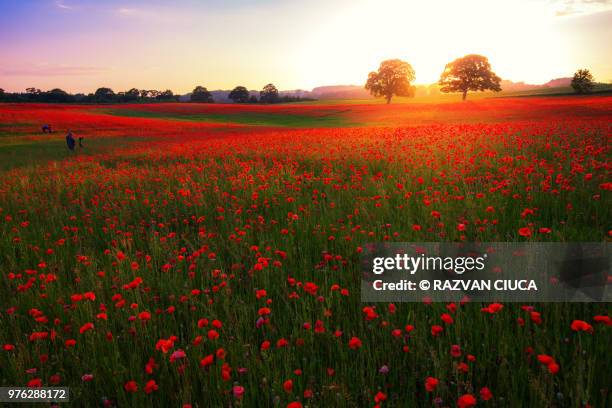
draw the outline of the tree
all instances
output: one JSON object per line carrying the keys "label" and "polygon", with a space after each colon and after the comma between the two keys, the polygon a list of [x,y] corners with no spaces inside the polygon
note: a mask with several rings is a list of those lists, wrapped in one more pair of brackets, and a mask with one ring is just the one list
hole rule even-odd
{"label": "tree", "polygon": [[594,86],[594,79],[592,73],[587,69],[580,69],[576,71],[571,82],[571,85],[575,92],[581,94],[586,93],[590,93]]}
{"label": "tree", "polygon": [[94,97],[97,102],[113,102],[115,95],[114,91],[112,89],[104,87],[101,87],[96,90],[94,94]]}
{"label": "tree", "polygon": [[393,96],[414,96],[414,88],[410,83],[415,80],[415,71],[409,63],[398,59],[385,60],[381,63],[377,72],[370,72],[365,87],[375,97],[385,97],[387,104],[390,103]]}
{"label": "tree", "polygon": [[201,86],[196,86],[192,92],[190,99],[193,103],[194,102],[213,103],[214,101],[212,96],[210,92],[205,87]]}
{"label": "tree", "polygon": [[43,100],[47,102],[70,102],[74,101],[74,96],[69,94],[63,90],[58,88],[56,88],[51,90],[44,93],[43,96]]}
{"label": "tree", "polygon": [[168,89],[166,91],[160,92],[156,95],[156,99],[165,101],[176,100],[176,99],[172,91]]}
{"label": "tree", "polygon": [[274,103],[278,101],[279,95],[278,89],[273,85],[274,84],[268,83],[260,92],[260,99],[259,97],[260,102],[265,103]]}
{"label": "tree", "polygon": [[124,93],[124,100],[128,102],[135,101],[137,101],[140,97],[141,92],[140,90],[136,88],[132,88]]}
{"label": "tree", "polygon": [[500,79],[491,69],[490,63],[486,57],[475,54],[470,54],[447,64],[439,80],[440,91],[445,93],[454,92],[463,92],[462,100],[466,99],[468,91],[480,91],[491,90],[497,92],[501,91]]}
{"label": "tree", "polygon": [[249,93],[247,89],[243,86],[237,86],[229,93],[228,98],[237,103],[245,103],[249,101],[250,94]]}

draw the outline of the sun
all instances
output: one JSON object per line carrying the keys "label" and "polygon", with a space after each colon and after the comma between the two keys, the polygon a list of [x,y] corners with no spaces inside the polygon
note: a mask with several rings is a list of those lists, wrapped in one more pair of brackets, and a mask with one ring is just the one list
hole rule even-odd
{"label": "sun", "polygon": [[568,66],[559,35],[554,26],[552,12],[541,4],[526,2],[506,4],[482,0],[462,2],[442,0],[416,3],[403,1],[377,2],[368,0],[355,3],[350,9],[337,13],[331,13],[327,19],[297,47],[297,68],[300,80],[313,85],[337,83],[361,83],[365,81],[368,71],[375,70],[382,59],[398,58],[408,61],[416,71],[416,83],[426,84],[437,81],[446,63],[466,54],[475,53],[488,57],[495,71],[503,78],[518,80],[543,81],[550,79],[550,66]]}

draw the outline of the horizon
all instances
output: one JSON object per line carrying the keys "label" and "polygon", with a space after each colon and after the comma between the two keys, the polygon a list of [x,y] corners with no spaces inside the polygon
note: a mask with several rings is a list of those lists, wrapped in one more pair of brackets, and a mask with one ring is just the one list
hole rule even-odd
{"label": "horizon", "polygon": [[[349,88],[353,88],[357,87],[365,89],[362,84],[330,84],[318,85],[308,89],[303,88],[285,89],[277,89],[280,93],[303,92],[307,92],[311,93],[320,88],[339,88],[344,87]],[[507,81],[515,85],[523,85],[529,87],[545,87],[550,82],[558,80],[571,79],[571,76],[566,77],[552,78],[542,83],[536,84],[523,81],[513,81],[502,78],[502,83]],[[101,87],[95,89],[72,92],[67,93],[74,95],[87,95],[95,93],[95,91]],[[412,83],[416,87],[430,87],[438,84],[437,81],[430,83]],[[206,88],[210,92],[230,92],[235,87],[223,89],[219,88],[212,89]],[[185,96],[191,94],[193,90],[179,93],[170,89],[174,94],[176,96]],[[8,90],[3,88],[6,92],[13,93],[26,93],[26,90]],[[116,93],[129,91],[129,89],[110,89]],[[247,87],[247,92],[259,92],[259,89],[251,89]],[[59,88],[55,87],[56,88],[44,89],[37,88],[41,91],[44,92]],[[595,81],[596,83],[607,84],[606,82],[599,81]],[[161,87],[158,91],[165,91]],[[505,90],[502,86],[502,92]]]}
{"label": "horizon", "polygon": [[[362,85],[383,59],[399,58],[410,63],[416,71],[415,85],[429,85],[436,82],[446,63],[469,53],[477,53],[488,57],[493,69],[502,79],[529,84],[543,84],[553,79],[569,77],[579,68],[588,68],[598,82],[610,82],[612,78],[612,59],[605,45],[612,42],[612,2],[523,0],[519,2],[472,0],[469,7],[445,0],[405,4],[399,0],[350,2],[343,0],[323,8],[320,0],[305,4],[290,1],[266,0],[253,5],[243,0],[198,2],[186,0],[171,8],[161,1],[113,0],[101,4],[88,0],[49,0],[40,2],[26,1],[15,4],[1,0],[0,33],[5,40],[0,47],[3,60],[0,70],[0,87],[9,92],[22,92],[30,86],[44,90],[59,88],[71,93],[90,93],[103,86],[120,92],[129,88],[171,90],[178,94],[188,94],[198,84],[212,90],[227,90],[241,84],[252,91],[272,82],[281,90],[310,90],[319,86]],[[387,21],[377,18],[391,7],[399,11]]]}

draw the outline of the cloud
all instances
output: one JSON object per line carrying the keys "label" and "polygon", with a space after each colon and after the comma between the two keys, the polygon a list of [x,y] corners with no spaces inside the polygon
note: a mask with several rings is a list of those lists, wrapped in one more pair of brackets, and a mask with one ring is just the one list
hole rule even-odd
{"label": "cloud", "polygon": [[612,0],[548,0],[555,10],[555,17],[562,17],[579,14],[598,12],[607,10],[612,8]]}
{"label": "cloud", "polygon": [[121,15],[122,16],[128,16],[126,17],[134,16],[138,16],[139,13],[137,9],[131,8],[122,7],[122,8],[117,9],[117,13]]}
{"label": "cloud", "polygon": [[598,4],[603,5],[612,6],[612,0],[579,0],[576,2],[580,3],[591,4]]}
{"label": "cloud", "polygon": [[556,17],[562,17],[576,14],[580,14],[581,12],[569,7],[564,8],[564,9],[556,11],[555,14]]}
{"label": "cloud", "polygon": [[146,8],[121,7],[114,9],[114,13],[121,18],[128,19],[150,23],[185,23],[193,21],[194,16],[191,12],[169,7],[152,7]]}
{"label": "cloud", "polygon": [[16,67],[0,68],[0,75],[9,76],[20,76],[24,77],[35,76],[82,76],[99,74],[107,71],[108,69],[103,67],[87,66],[50,65],[45,64],[43,65],[34,65],[22,67]]}
{"label": "cloud", "polygon": [[65,10],[72,10],[73,8],[73,7],[66,4],[61,0],[57,0],[55,3],[56,7]]}

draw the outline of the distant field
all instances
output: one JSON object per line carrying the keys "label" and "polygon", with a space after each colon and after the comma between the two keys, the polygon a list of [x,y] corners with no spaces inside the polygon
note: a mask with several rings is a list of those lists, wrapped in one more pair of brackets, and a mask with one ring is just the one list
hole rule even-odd
{"label": "distant field", "polygon": [[[609,111],[609,98],[600,96],[563,98],[499,98],[491,99],[480,96],[463,103],[457,101],[457,96],[452,94],[452,101],[447,99],[444,103],[421,99],[399,98],[392,104],[374,103],[370,100],[336,101],[323,101],[277,105],[179,104],[93,105],[68,105],[6,104],[0,111],[0,170],[43,163],[47,160],[61,160],[71,156],[65,146],[64,135],[68,129],[85,138],[85,148],[77,153],[84,156],[104,152],[116,147],[159,138],[173,137],[184,133],[204,136],[219,133],[236,132],[240,129],[293,128],[297,129],[324,128],[412,126],[441,123],[488,123],[512,120],[546,120],[550,115],[580,117],[600,116]],[[51,122],[56,132],[50,135],[41,133],[40,125]],[[107,138],[118,136],[120,142]]]}
{"label": "distant field", "polygon": [[153,118],[207,122],[222,124],[237,124],[254,126],[285,127],[301,128],[308,127],[346,127],[358,125],[347,120],[342,116],[342,110],[323,111],[315,115],[302,115],[296,112],[270,111],[258,111],[238,110],[231,112],[212,112],[192,113],[188,111],[182,112],[179,110],[172,112],[137,110],[139,109],[120,109],[102,109],[101,112],[119,116]]}
{"label": "distant field", "polygon": [[[360,302],[360,254],[368,242],[549,242],[608,241],[612,239],[611,96],[585,97],[473,98],[466,102],[332,103],[269,105],[177,104],[93,105],[0,104],[0,386],[69,386],[72,406],[167,407],[191,403],[195,407],[353,407],[456,406],[461,395],[469,394],[480,407],[610,407],[610,380],[612,325],[610,304],[482,304],[474,302],[405,304]],[[67,129],[84,138],[85,147],[69,153],[64,138]],[[50,123],[56,132],[42,135],[40,125]]]}
{"label": "distant field", "polygon": [[[585,97],[581,95],[575,95],[575,91],[571,87],[556,87],[536,89],[525,91],[501,92],[498,96],[505,97],[530,96],[536,97],[539,96],[564,96]],[[612,84],[597,84],[593,90],[592,95],[612,93]],[[585,96],[589,98],[589,95]]]}

